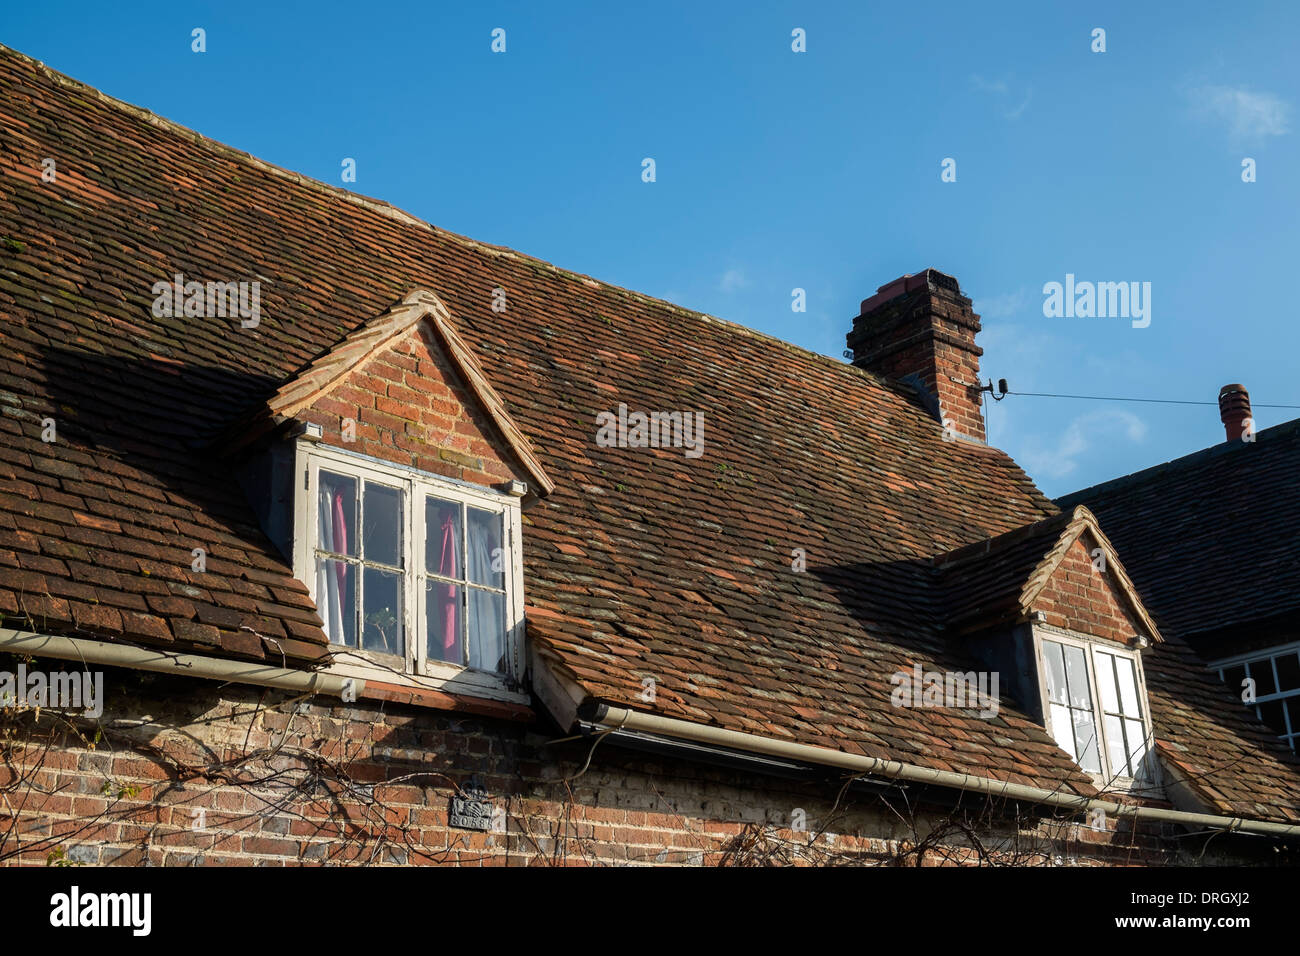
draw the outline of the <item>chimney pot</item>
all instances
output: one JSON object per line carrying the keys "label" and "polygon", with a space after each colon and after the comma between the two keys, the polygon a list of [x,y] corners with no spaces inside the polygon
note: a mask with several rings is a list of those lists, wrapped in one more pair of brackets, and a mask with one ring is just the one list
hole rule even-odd
{"label": "chimney pot", "polygon": [[1249,394],[1242,384],[1228,384],[1221,388],[1218,399],[1222,424],[1224,424],[1227,441],[1240,441],[1249,428],[1247,422],[1252,416]]}

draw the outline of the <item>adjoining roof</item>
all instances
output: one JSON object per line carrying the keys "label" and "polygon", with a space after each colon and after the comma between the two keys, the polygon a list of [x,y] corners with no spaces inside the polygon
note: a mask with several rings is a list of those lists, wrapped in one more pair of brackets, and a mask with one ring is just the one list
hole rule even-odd
{"label": "adjoining roof", "polygon": [[1273,731],[1250,715],[1233,692],[1215,678],[1208,678],[1203,662],[1176,634],[1166,631],[1166,642],[1142,655],[1158,751],[1165,766],[1202,804],[1221,814],[1300,822],[1300,765],[1293,754],[1277,740]]}
{"label": "adjoining roof", "polygon": [[1116,595],[1145,629],[1145,635],[1153,641],[1163,641],[1107,536],[1102,532],[1094,515],[1086,507],[1078,507],[993,538],[954,550],[935,559],[935,566],[941,571],[949,597],[948,625],[959,632],[972,631],[1014,617],[1024,619],[1075,541],[1087,532],[1105,555],[1107,573],[1116,586]]}
{"label": "adjoining roof", "polygon": [[[933,558],[1053,515],[1056,510],[1008,456],[988,446],[949,441],[912,393],[845,364],[730,324],[435,229],[389,207],[281,170],[104,96],[11,52],[0,51],[0,112],[9,140],[0,160],[0,271],[0,407],[0,616],[43,615],[42,627],[225,654],[275,654],[269,645],[227,646],[220,623],[259,612],[306,650],[325,645],[304,590],[261,532],[227,462],[207,453],[216,439],[279,399],[287,409],[303,396],[280,389],[410,289],[437,289],[465,349],[555,486],[523,516],[528,637],[540,656],[588,697],[722,727],[1089,796],[1095,788],[1041,726],[1006,703],[992,720],[961,709],[906,710],[890,706],[891,673],[912,668],[966,671],[979,668],[942,627],[946,601]],[[151,286],[177,273],[207,282],[262,278],[261,322],[150,316]],[[705,454],[687,459],[680,448],[610,448],[596,444],[597,415],[625,403],[631,410],[703,413]],[[1186,733],[1212,736],[1217,720],[1190,707]],[[1260,802],[1300,781],[1271,769]],[[190,571],[190,548],[209,547],[207,574]],[[58,182],[42,182],[40,160],[58,156]],[[41,442],[41,421],[58,421],[58,443]],[[509,311],[493,312],[491,289],[507,290]],[[655,702],[642,700],[645,678],[655,681]],[[1171,694],[1174,707],[1196,698],[1191,690]]]}
{"label": "adjoining roof", "polygon": [[224,453],[233,453],[265,432],[291,419],[379,355],[426,323],[432,328],[452,364],[534,482],[539,495],[549,494],[555,486],[485,375],[479,361],[456,331],[447,308],[433,292],[416,289],[383,314],[366,322],[284,384],[255,412],[250,421],[240,424],[231,437],[219,445]]}
{"label": "adjoining roof", "polygon": [[1123,556],[1137,588],[1163,628],[1190,640],[1201,634],[1285,614],[1300,615],[1300,423],[1299,419],[1257,432],[1255,442],[1226,442],[1162,465],[1072,493],[1057,500],[1063,510],[1084,503],[1097,515]]}

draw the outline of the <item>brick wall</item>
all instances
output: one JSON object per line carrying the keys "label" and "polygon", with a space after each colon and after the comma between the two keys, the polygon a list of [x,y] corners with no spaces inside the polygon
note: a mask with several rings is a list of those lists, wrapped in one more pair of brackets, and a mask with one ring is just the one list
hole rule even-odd
{"label": "brick wall", "polygon": [[[432,473],[484,485],[527,478],[501,440],[494,425],[457,374],[425,324],[354,371],[297,417],[323,427],[323,443]],[[355,442],[343,441],[343,423],[347,418],[355,422]]]}
{"label": "brick wall", "polygon": [[[718,865],[740,846],[745,862],[916,865],[916,842],[942,823],[948,808],[927,803],[913,822],[901,820],[917,793],[840,791],[844,781],[830,772],[822,781],[790,781],[661,756],[646,756],[605,741],[586,768],[589,741],[542,746],[556,735],[550,728],[378,703],[296,699],[278,691],[110,669],[105,676],[107,707],[96,725],[82,722],[74,733],[56,714],[0,714],[5,733],[0,771],[0,862],[8,864],[223,865],[422,864],[495,865]],[[1110,832],[1092,831],[1075,821],[1012,820],[994,815],[978,824],[985,843],[1005,846],[1016,836],[1031,855],[1022,861],[1093,864],[1169,862],[1175,844],[1155,829],[1135,833],[1113,820]],[[451,827],[448,808],[454,785],[466,786],[473,776],[504,814],[502,832],[478,832]],[[927,865],[971,860],[974,854],[960,834],[948,833],[924,856]],[[805,830],[793,829],[799,809],[805,814]]]}
{"label": "brick wall", "polygon": [[1128,642],[1140,630],[1138,624],[1116,597],[1109,574],[1094,569],[1090,549],[1097,546],[1087,533],[1075,541],[1032,608],[1045,612],[1048,624],[1099,637]]}

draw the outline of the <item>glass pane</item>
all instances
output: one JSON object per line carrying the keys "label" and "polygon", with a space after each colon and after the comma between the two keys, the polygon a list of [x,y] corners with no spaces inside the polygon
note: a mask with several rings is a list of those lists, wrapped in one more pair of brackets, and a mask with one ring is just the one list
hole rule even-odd
{"label": "glass pane", "polygon": [[336,560],[317,558],[316,601],[318,611],[324,623],[325,633],[333,643],[356,647],[356,587],[355,566]]}
{"label": "glass pane", "polygon": [[1111,775],[1129,775],[1128,766],[1128,759],[1121,718],[1107,714],[1103,719],[1106,748]]}
{"label": "glass pane", "polygon": [[356,479],[320,470],[318,476],[318,529],[317,548],[337,554],[356,556]]}
{"label": "glass pane", "polygon": [[1276,685],[1270,660],[1263,661],[1249,662],[1248,666],[1249,674],[1255,681],[1255,691],[1257,698],[1276,692]]}
{"label": "glass pane", "polygon": [[1286,653],[1275,658],[1275,664],[1278,675],[1280,692],[1300,689],[1300,657],[1295,653]]}
{"label": "glass pane", "polygon": [[[1062,704],[1066,703],[1066,691],[1065,670],[1061,645],[1054,642],[1044,641],[1043,646],[1043,652],[1045,664],[1045,675],[1048,691],[1049,700],[1054,703]],[[1065,748],[1072,752],[1074,748]]]}
{"label": "glass pane", "polygon": [[1125,716],[1138,718],[1142,715],[1138,703],[1137,675],[1133,662],[1126,658],[1115,656],[1115,662],[1118,675],[1122,712]]}
{"label": "glass pane", "polygon": [[1243,681],[1245,677],[1245,668],[1241,665],[1236,665],[1224,669],[1223,678],[1225,683],[1234,696],[1239,696],[1244,692]]}
{"label": "glass pane", "polygon": [[1097,737],[1096,726],[1090,711],[1072,710],[1074,720],[1075,736],[1081,752],[1077,762],[1086,771],[1096,773],[1101,771]]}
{"label": "glass pane", "polygon": [[1125,719],[1124,724],[1126,735],[1130,766],[1132,771],[1131,775],[1136,777],[1140,768],[1143,756],[1146,752],[1145,737],[1145,728],[1140,720]]}
{"label": "glass pane", "polygon": [[1091,711],[1092,707],[1087,670],[1086,658],[1082,649],[1072,645],[1062,645],[1064,655],[1070,706]]}
{"label": "glass pane", "polygon": [[428,496],[426,500],[426,571],[447,577],[464,579],[462,550],[461,509],[459,504]]}
{"label": "glass pane", "polygon": [[1120,711],[1115,685],[1113,655],[1097,650],[1095,654],[1095,662],[1099,692],[1104,712],[1116,713]]}
{"label": "glass pane", "polygon": [[505,596],[500,593],[471,588],[469,596],[469,633],[470,667],[478,669],[502,673],[509,671],[505,657],[506,649]]}
{"label": "glass pane", "polygon": [[504,572],[506,556],[503,550],[502,515],[467,506],[468,526],[468,564],[470,581],[497,588],[504,588]]}
{"label": "glass pane", "polygon": [[1275,700],[1259,704],[1260,719],[1267,725],[1279,734],[1286,733],[1283,711],[1284,700]]}
{"label": "glass pane", "polygon": [[1069,709],[1064,705],[1052,703],[1050,707],[1053,735],[1059,746],[1077,760],[1077,753],[1075,747],[1072,722]]}
{"label": "glass pane", "polygon": [[1300,696],[1285,699],[1285,708],[1289,716],[1290,722],[1289,732],[1293,734],[1300,733]]}
{"label": "glass pane", "polygon": [[404,655],[404,646],[402,633],[401,580],[400,574],[366,566],[364,570],[363,649],[395,655]]}
{"label": "glass pane", "polygon": [[364,486],[364,528],[363,553],[366,560],[394,566],[403,566],[402,555],[402,497],[399,489],[366,482]]}
{"label": "glass pane", "polygon": [[461,665],[465,664],[463,635],[464,627],[460,605],[463,586],[430,580],[425,585],[426,605],[426,653],[429,660],[443,661]]}

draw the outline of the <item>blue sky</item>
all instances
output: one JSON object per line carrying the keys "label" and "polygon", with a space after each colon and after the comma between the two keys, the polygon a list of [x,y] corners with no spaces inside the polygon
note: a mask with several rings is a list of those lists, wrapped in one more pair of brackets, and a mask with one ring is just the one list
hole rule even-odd
{"label": "blue sky", "polygon": [[[955,275],[984,317],[982,373],[1019,391],[1215,401],[1220,385],[1242,381],[1251,392],[1260,429],[1300,415],[1260,403],[1300,404],[1300,324],[1293,283],[1300,246],[1296,102],[1300,102],[1300,4],[976,4],[783,3],[525,4],[321,3],[8,4],[0,41],[82,81],[277,164],[338,185],[343,157],[357,160],[355,191],[383,199],[439,226],[707,312],[838,358],[859,303],[890,279],[931,266]],[[1013,396],[990,408],[990,441],[1014,455],[1049,495],[1057,495],[1221,442],[1217,408],[1080,401]],[[1043,285],[1069,273],[1081,280],[1151,282],[1151,325],[1137,330],[1124,318],[1045,318]],[[807,290],[808,313],[791,312],[791,289]],[[191,52],[192,28],[206,30],[207,52]],[[656,160],[656,183],[641,182],[642,158]],[[491,52],[492,29],[506,29],[506,53]],[[956,160],[956,182],[941,182],[942,159]],[[792,52],[792,29],[806,30],[807,52]],[[1255,159],[1257,182],[1242,182],[1243,158]],[[1106,29],[1106,52],[1091,52],[1096,27]]]}

